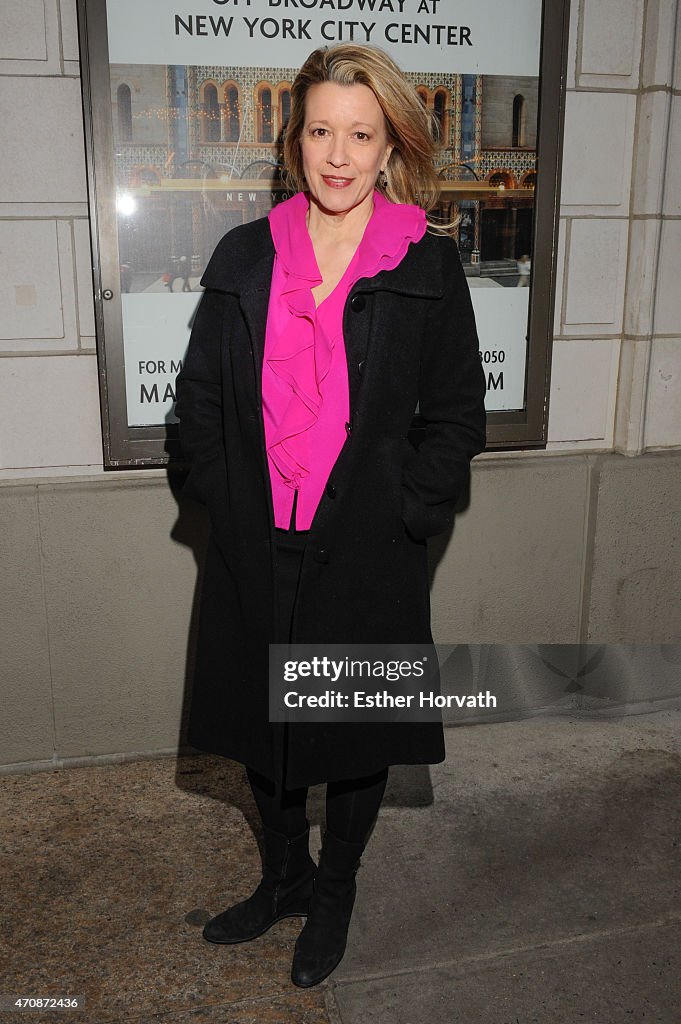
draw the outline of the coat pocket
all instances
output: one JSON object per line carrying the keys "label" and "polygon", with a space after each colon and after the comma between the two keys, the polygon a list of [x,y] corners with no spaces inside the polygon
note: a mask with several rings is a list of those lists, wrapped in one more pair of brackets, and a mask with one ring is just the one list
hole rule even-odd
{"label": "coat pocket", "polygon": [[418,450],[406,436],[400,436],[397,440],[396,450],[399,455],[398,479],[399,483],[399,511],[401,524],[404,535],[410,543],[422,546],[426,545],[426,538],[411,532],[409,526],[409,511],[413,501],[410,496],[408,488],[405,486],[404,477],[405,466],[418,454]]}
{"label": "coat pocket", "polygon": [[414,447],[406,436],[402,435],[393,439],[392,450],[392,478],[393,506],[402,536],[411,539],[404,520],[404,506],[403,473],[405,464],[408,459],[415,451]]}

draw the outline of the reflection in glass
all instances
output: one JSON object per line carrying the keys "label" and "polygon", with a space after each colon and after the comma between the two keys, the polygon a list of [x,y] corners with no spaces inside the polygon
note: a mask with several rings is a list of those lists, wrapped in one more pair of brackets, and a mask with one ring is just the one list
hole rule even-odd
{"label": "reflection in glass", "polygon": [[435,93],[433,103],[433,110],[439,126],[439,137],[442,142],[446,144],[447,138],[447,95],[446,91],[442,89],[438,89]]}
{"label": "reflection in glass", "polygon": [[204,88],[204,101],[203,136],[204,140],[209,142],[216,141],[220,141],[221,130],[220,117],[220,111],[217,88],[214,84],[208,83]]}
{"label": "reflection in glass", "polygon": [[241,124],[239,94],[237,87],[233,84],[226,87],[225,97],[226,101],[227,127],[226,141],[231,142],[235,142],[239,140],[241,131]]}
{"label": "reflection in glass", "polygon": [[521,95],[516,95],[514,99],[513,107],[512,147],[521,147],[525,145],[525,98]]}
{"label": "reflection in glass", "polygon": [[290,89],[282,89],[279,94],[280,102],[280,127],[282,131],[284,131],[290,116],[291,108],[291,94]]}
{"label": "reflection in glass", "polygon": [[258,142],[269,143],[273,142],[272,94],[269,87],[263,87],[260,92],[259,96],[258,125]]}
{"label": "reflection in glass", "polygon": [[[215,245],[230,227],[265,215],[273,204],[286,196],[280,178],[282,133],[291,112],[291,82],[297,69],[140,65],[111,65],[117,193],[134,198],[135,210],[119,210],[119,241],[121,261],[127,268],[131,292],[169,292],[167,277],[191,261],[187,287],[195,287]],[[537,78],[445,73],[436,76],[426,70],[408,74],[424,105],[438,122],[441,134],[437,163],[443,191],[436,215],[450,224],[472,286],[515,288],[532,257],[536,152],[538,82]]]}
{"label": "reflection in glass", "polygon": [[121,142],[132,141],[132,107],[131,92],[130,87],[124,83],[117,88],[117,117],[118,137]]}

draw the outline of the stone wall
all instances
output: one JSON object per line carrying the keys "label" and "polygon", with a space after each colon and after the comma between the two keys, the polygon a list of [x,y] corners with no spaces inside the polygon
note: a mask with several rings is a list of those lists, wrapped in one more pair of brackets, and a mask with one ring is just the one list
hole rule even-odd
{"label": "stone wall", "polygon": [[[436,638],[447,642],[681,642],[679,494],[681,437],[681,61],[673,59],[681,41],[679,0],[572,0],[548,451],[482,455],[475,464],[472,509],[459,519],[450,543],[433,543],[433,621]],[[179,739],[189,683],[196,575],[206,531],[196,508],[181,510],[162,470],[103,473],[75,5],[75,0],[6,0],[0,9],[0,116],[5,130],[0,155],[0,309],[0,542],[4,577],[0,595],[3,665],[0,681],[0,763],[28,766],[174,749]]]}

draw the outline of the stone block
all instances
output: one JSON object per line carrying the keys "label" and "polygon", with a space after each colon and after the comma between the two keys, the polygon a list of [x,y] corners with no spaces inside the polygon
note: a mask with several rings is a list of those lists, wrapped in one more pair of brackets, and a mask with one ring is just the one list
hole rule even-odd
{"label": "stone block", "polygon": [[79,58],[79,47],[77,17],[77,9],[75,0],[59,0],[60,4],[61,18],[61,27],[63,56],[65,62],[78,62]]}
{"label": "stone block", "polygon": [[582,47],[578,85],[587,88],[593,86],[614,89],[632,89],[638,86],[644,0],[584,0],[582,28]]}
{"label": "stone block", "polygon": [[0,408],[0,468],[102,466],[102,454],[97,365],[95,355],[38,355],[30,357],[5,357],[0,360],[0,388],[3,398]]}
{"label": "stone block", "polygon": [[681,220],[665,220],[662,224],[660,246],[660,252],[655,310],[654,331],[655,335],[681,335],[681,289],[679,285],[679,268],[681,264]]}
{"label": "stone block", "polygon": [[0,763],[8,764],[51,759],[54,747],[53,717],[47,623],[41,566],[40,536],[37,491],[34,486],[20,485],[0,486],[0,562],[2,566],[2,579],[0,627],[0,647],[2,651],[2,713],[0,717]]}
{"label": "stone block", "polygon": [[669,139],[667,155],[666,177],[663,210],[664,214],[670,216],[681,216],[681,96],[676,95],[671,98],[671,106],[669,128]]}
{"label": "stone block", "polygon": [[61,73],[61,62],[59,38],[58,0],[4,0],[0,6],[0,75],[57,75]]}
{"label": "stone block", "polygon": [[[668,91],[656,91],[641,94],[639,98],[638,119],[638,129],[634,162],[632,189],[632,214],[659,214],[662,208],[664,179],[671,97]],[[674,169],[673,162],[667,169],[668,178],[667,193],[672,203],[681,213],[681,197],[673,195],[669,182],[670,174]],[[677,169],[678,182],[681,187],[681,178]]]}
{"label": "stone block", "polygon": [[574,219],[571,224],[568,257],[568,279],[563,334],[584,336],[620,334],[622,329],[623,294],[626,267],[628,222],[623,219]]}
{"label": "stone block", "polygon": [[47,61],[47,49],[45,11],[43,0],[5,0],[0,9],[0,59],[43,61]]}
{"label": "stone block", "polygon": [[676,5],[668,0],[647,0],[644,31],[643,55],[641,69],[641,85],[645,88],[671,84],[672,70],[674,57],[675,25],[674,13]]}
{"label": "stone block", "polygon": [[629,255],[624,326],[625,333],[629,335],[642,336],[650,334],[653,330],[656,295],[657,258],[660,241],[661,223],[658,219],[634,219],[630,224]]}
{"label": "stone block", "polygon": [[602,447],[611,447],[613,435],[619,349],[619,340],[591,340],[582,338],[557,341],[553,344],[548,439],[552,442],[592,440],[601,442]]}
{"label": "stone block", "polygon": [[[636,106],[636,96],[615,93],[572,92],[567,94],[561,193],[561,206],[581,208],[591,214],[602,212],[607,215],[628,215]],[[572,209],[565,212],[575,213],[580,211]]]}
{"label": "stone block", "polygon": [[605,457],[600,467],[597,494],[597,515],[589,596],[589,642],[612,643],[679,643],[681,639],[681,592],[677,583],[681,577],[681,535],[678,528],[678,510],[681,506],[681,458],[678,453],[660,453],[631,458],[616,456]]}
{"label": "stone block", "polygon": [[0,255],[5,269],[0,285],[0,304],[3,310],[2,326],[0,330],[0,349],[7,351],[58,350],[77,349],[78,343],[76,328],[72,243],[69,223],[50,220],[0,220]]}
{"label": "stone block", "polygon": [[4,127],[3,145],[0,151],[0,179],[3,183],[3,202],[8,203],[86,202],[86,190],[82,111],[79,81],[71,78],[35,78],[5,77],[0,92],[0,120]]}
{"label": "stone block", "polygon": [[527,642],[570,643],[578,639],[581,560],[588,467],[584,457],[543,457],[499,460],[486,457],[474,463],[470,507],[457,518],[451,541],[447,534],[431,542],[433,633],[437,643],[476,643]]}
{"label": "stone block", "polygon": [[41,486],[42,536],[45,564],[45,589],[52,634],[52,663],[57,748],[61,756],[70,757],[136,751],[175,749],[179,740],[185,689],[186,660],[196,576],[195,556],[185,527],[182,544],[171,540],[179,509],[164,477],[151,482],[135,480]]}
{"label": "stone block", "polygon": [[681,338],[653,338],[647,393],[645,433],[646,448],[681,447]]}

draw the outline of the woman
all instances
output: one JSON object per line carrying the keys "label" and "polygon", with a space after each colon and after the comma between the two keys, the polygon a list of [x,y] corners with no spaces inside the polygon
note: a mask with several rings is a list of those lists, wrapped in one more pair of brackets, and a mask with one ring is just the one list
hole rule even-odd
{"label": "woman", "polygon": [[[426,212],[437,196],[432,123],[417,94],[390,58],[374,48],[345,44],[311,54],[294,82],[283,156],[295,196],[271,210],[269,217],[236,228],[221,240],[203,276],[204,293],[176,390],[182,447],[193,462],[185,492],[208,506],[212,527],[205,568],[189,740],[194,746],[243,762],[263,821],[265,848],[263,879],[253,895],[207,922],[204,937],[227,944],[251,940],[284,916],[308,915],[293,956],[292,981],[306,988],[326,978],[342,959],[355,896],[355,873],[380,806],[391,763],[440,763],[444,758],[442,723],[271,723],[268,719],[268,643],[431,643],[426,538],[449,528],[473,458],[485,445],[484,382],[470,297],[455,243],[447,234],[427,229]],[[310,857],[305,806],[308,785],[327,782],[326,827],[318,868]],[[406,437],[417,405],[427,425],[418,450]]]}

